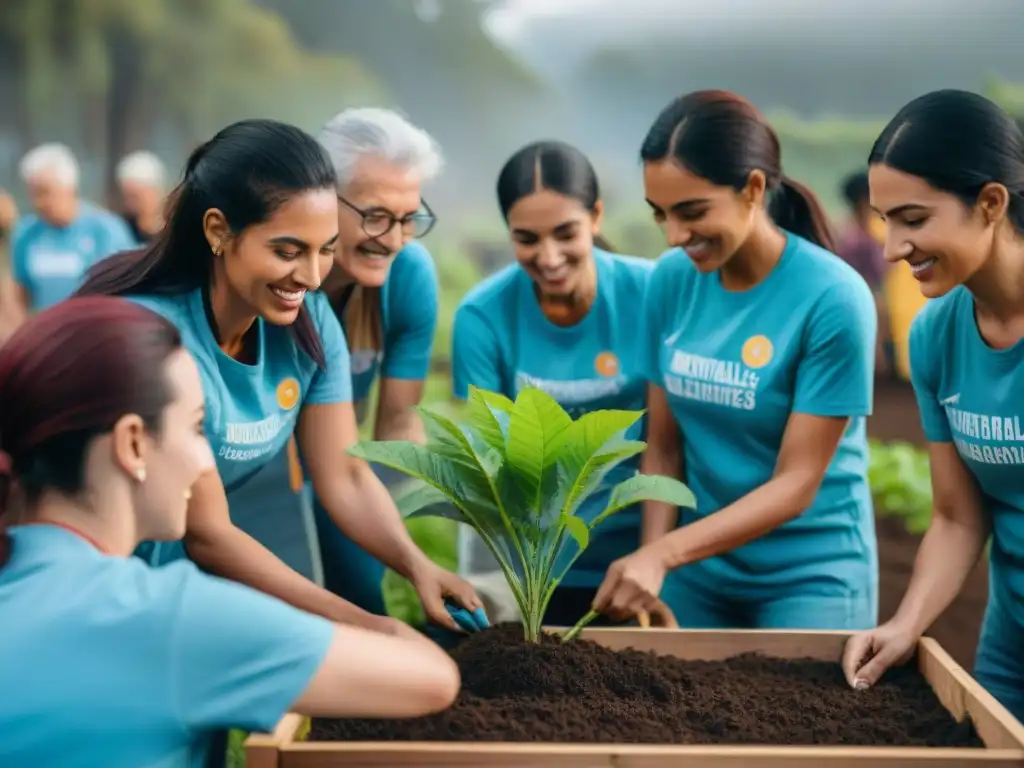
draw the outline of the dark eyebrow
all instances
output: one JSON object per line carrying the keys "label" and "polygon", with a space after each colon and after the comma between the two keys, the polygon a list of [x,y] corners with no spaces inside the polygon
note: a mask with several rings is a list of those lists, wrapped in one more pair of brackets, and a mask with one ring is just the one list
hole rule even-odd
{"label": "dark eyebrow", "polygon": [[930,209],[926,206],[921,204],[911,203],[898,206],[884,213],[872,207],[877,212],[887,218],[895,216],[912,211],[926,211]]}
{"label": "dark eyebrow", "polygon": [[[670,208],[675,211],[692,208],[703,204],[707,204],[711,201],[706,198],[694,198],[674,203]],[[648,199],[645,199],[649,206],[655,210],[660,212],[661,208]]]}
{"label": "dark eyebrow", "polygon": [[[555,226],[552,231],[557,233],[561,231],[563,232],[573,227],[578,226],[578,222],[574,220],[570,220],[561,223]],[[515,234],[521,234],[536,235],[536,231],[520,228],[516,228],[511,231]]]}
{"label": "dark eyebrow", "polygon": [[303,250],[309,249],[309,244],[298,238],[286,235],[273,238],[268,241],[269,244],[274,245],[290,245]]}

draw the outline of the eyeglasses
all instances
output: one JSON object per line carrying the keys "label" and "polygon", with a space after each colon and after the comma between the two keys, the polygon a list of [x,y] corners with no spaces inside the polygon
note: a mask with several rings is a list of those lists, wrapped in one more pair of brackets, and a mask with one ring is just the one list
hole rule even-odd
{"label": "eyeglasses", "polygon": [[382,237],[392,230],[396,223],[400,225],[403,233],[419,239],[424,236],[436,225],[437,218],[425,201],[421,201],[421,209],[400,219],[391,212],[381,208],[361,209],[338,194],[338,200],[346,205],[361,216],[361,225],[363,230],[368,236],[376,238]]}

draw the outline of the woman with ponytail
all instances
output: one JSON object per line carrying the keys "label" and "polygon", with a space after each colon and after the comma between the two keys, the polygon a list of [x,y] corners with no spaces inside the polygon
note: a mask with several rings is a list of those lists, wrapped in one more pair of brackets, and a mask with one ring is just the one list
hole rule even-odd
{"label": "woman with ponytail", "polygon": [[425,715],[448,707],[458,692],[459,675],[450,658],[422,636],[394,637],[331,623],[252,589],[205,574],[185,559],[156,569],[131,554],[141,540],[173,541],[184,534],[192,489],[201,476],[214,470],[214,458],[204,432],[205,410],[200,372],[174,324],[134,303],[116,298],[92,297],[67,300],[29,319],[0,350],[0,522],[4,522],[10,481],[17,487],[18,519],[7,520],[0,552],[0,679],[0,765],[7,767],[126,768],[157,765],[176,768],[213,764],[215,735],[233,727],[269,732],[286,711],[329,717],[405,717]]}
{"label": "woman with ponytail", "polygon": [[642,471],[685,478],[697,497],[696,511],[649,503],[644,506],[641,549],[613,564],[595,598],[595,609],[618,616],[649,608],[660,594],[683,626],[695,628],[793,628],[858,629],[875,626],[877,610],[877,558],[872,505],[867,480],[865,417],[871,413],[876,316],[872,294],[861,277],[835,254],[825,215],[811,191],[782,174],[779,142],[772,128],[749,102],[729,92],[702,90],[669,103],[655,121],[641,147],[647,201],[673,249],[661,257],[649,281],[642,318],[642,368],[648,381],[649,433]]}

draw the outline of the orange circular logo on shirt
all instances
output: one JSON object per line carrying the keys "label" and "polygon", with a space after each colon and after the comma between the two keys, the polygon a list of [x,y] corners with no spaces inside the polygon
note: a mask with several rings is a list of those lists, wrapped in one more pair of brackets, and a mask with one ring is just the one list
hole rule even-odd
{"label": "orange circular logo on shirt", "polygon": [[764,335],[756,335],[748,339],[744,344],[741,351],[741,358],[743,363],[749,368],[756,369],[763,367],[771,361],[773,354],[773,346],[770,340]]}
{"label": "orange circular logo on shirt", "polygon": [[292,377],[288,377],[281,381],[276,390],[276,399],[278,404],[282,409],[287,411],[292,409],[297,405],[300,395],[300,386],[298,381]]}
{"label": "orange circular logo on shirt", "polygon": [[601,376],[611,377],[617,375],[620,371],[620,365],[619,360],[616,355],[610,352],[601,352],[595,359],[595,369]]}

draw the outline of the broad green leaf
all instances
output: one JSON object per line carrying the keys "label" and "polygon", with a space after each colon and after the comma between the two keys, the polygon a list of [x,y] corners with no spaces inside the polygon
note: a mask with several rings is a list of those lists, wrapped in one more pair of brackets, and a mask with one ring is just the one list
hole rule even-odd
{"label": "broad green leaf", "polygon": [[469,424],[473,431],[488,445],[497,451],[503,458],[505,453],[506,436],[492,406],[488,403],[483,394],[483,390],[472,389],[468,403],[468,410]]}
{"label": "broad green leaf", "polygon": [[566,529],[569,533],[577,542],[580,552],[586,549],[589,544],[589,529],[586,523],[580,518],[575,516],[570,515],[563,518],[563,523]]}
{"label": "broad green leaf", "polygon": [[447,501],[443,503],[436,503],[422,507],[410,513],[407,519],[418,519],[430,517],[439,518],[461,523],[467,523],[468,521],[465,515],[451,501]]}
{"label": "broad green leaf", "polygon": [[539,508],[544,469],[547,457],[555,445],[560,435],[573,426],[571,418],[551,396],[536,388],[528,387],[521,391],[515,401],[509,424],[506,445],[506,460],[526,482],[527,496],[535,502],[531,506]]}
{"label": "broad green leaf", "polygon": [[556,459],[575,471],[580,472],[593,455],[597,453],[616,435],[623,434],[642,417],[643,411],[601,410],[585,414],[575,421],[559,438],[556,443]]}
{"label": "broad green leaf", "polygon": [[637,503],[650,500],[673,504],[681,507],[694,508],[696,504],[695,496],[687,486],[678,480],[664,476],[639,474],[618,484],[613,490],[607,506],[590,524],[591,530],[612,514]]}
{"label": "broad green leaf", "polygon": [[469,389],[470,399],[476,395],[483,399],[489,406],[501,412],[508,414],[512,413],[514,406],[514,402],[507,397],[499,393],[487,390],[480,389],[471,385]]}
{"label": "broad green leaf", "polygon": [[[444,492],[429,484],[420,484],[395,498],[395,504],[403,518],[411,516],[415,514],[419,516],[422,510],[431,508],[438,505],[444,505],[454,509],[452,501]],[[462,515],[459,511],[460,521],[462,521]]]}

